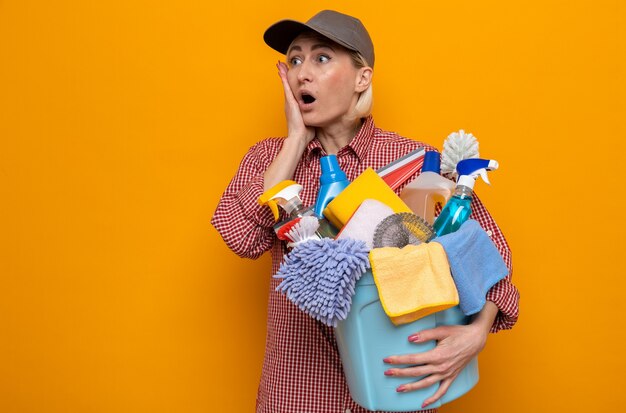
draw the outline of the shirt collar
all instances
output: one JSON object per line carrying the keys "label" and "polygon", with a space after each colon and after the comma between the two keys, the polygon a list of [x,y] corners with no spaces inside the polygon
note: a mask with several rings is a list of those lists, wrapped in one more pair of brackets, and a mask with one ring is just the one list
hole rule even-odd
{"label": "shirt collar", "polygon": [[[373,140],[375,125],[372,117],[370,114],[363,122],[361,127],[357,133],[347,145],[339,151],[338,155],[340,155],[349,149],[354,152],[360,162],[363,162],[367,155],[371,146]],[[318,139],[313,139],[307,146],[305,150],[305,158],[308,159],[313,155],[318,153],[325,154],[324,150]]]}

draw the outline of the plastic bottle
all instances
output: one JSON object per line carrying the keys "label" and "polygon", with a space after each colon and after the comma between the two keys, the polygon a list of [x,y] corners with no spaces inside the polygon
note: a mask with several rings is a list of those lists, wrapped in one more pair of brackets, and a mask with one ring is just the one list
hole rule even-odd
{"label": "plastic bottle", "polygon": [[302,191],[302,186],[291,180],[286,180],[279,183],[263,193],[258,200],[259,204],[269,206],[273,214],[276,222],[279,218],[279,212],[278,207],[280,206],[288,215],[292,219],[300,216],[304,216],[304,212],[306,209],[298,195]]}
{"label": "plastic bottle", "polygon": [[489,184],[487,172],[498,168],[498,162],[493,160],[473,158],[462,160],[457,164],[456,169],[459,176],[456,186],[454,194],[446,204],[438,218],[435,220],[434,227],[437,236],[444,235],[456,231],[469,217],[471,213],[471,204],[474,184],[477,177],[481,176],[486,183]]}
{"label": "plastic bottle", "polygon": [[425,219],[428,223],[432,225],[434,221],[435,211],[436,205],[439,203],[443,206],[452,195],[455,188],[454,182],[447,179],[440,175],[440,154],[435,151],[430,151],[425,153],[421,174],[407,185],[401,192],[400,197],[410,208],[415,214]]}
{"label": "plastic bottle", "polygon": [[315,214],[320,218],[323,218],[323,211],[329,203],[342,191],[351,183],[339,166],[336,155],[329,155],[321,158],[320,161],[321,168],[320,185],[320,189],[318,193],[314,209]]}
{"label": "plastic bottle", "polygon": [[[279,211],[278,207],[280,207],[286,212],[288,216],[287,220],[274,226],[276,232],[285,223],[304,216],[311,216],[315,215],[313,208],[304,206],[299,196],[303,186],[292,180],[285,180],[266,191],[258,199],[259,204],[269,206],[273,214],[276,222],[279,218]],[[326,219],[319,219],[320,226],[317,231],[320,238],[325,237],[329,237],[334,238],[338,232]]]}

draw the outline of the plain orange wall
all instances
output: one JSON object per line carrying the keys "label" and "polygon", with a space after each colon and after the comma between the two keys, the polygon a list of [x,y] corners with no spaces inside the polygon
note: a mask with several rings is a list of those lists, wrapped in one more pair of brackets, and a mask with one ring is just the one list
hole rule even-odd
{"label": "plain orange wall", "polygon": [[217,201],[247,148],[261,138],[285,134],[281,89],[274,64],[280,56],[264,45],[261,36],[266,27],[280,18],[306,19],[324,7],[361,16],[376,44],[375,113],[377,125],[440,147],[448,133],[462,128],[478,137],[482,155],[499,160],[502,169],[491,175],[492,187],[481,184],[476,188],[506,234],[514,253],[514,279],[521,292],[521,318],[514,330],[491,336],[480,358],[481,381],[466,397],[443,407],[442,412],[556,412],[618,411],[622,405],[625,368],[624,333],[623,204],[620,195],[625,151],[625,7],[623,0],[569,1],[422,1],[214,2],[195,0],[159,1],[0,1],[0,412],[163,412],[252,411],[264,348],[266,303],[269,278],[269,257],[255,261],[242,260],[229,252],[209,222]]}

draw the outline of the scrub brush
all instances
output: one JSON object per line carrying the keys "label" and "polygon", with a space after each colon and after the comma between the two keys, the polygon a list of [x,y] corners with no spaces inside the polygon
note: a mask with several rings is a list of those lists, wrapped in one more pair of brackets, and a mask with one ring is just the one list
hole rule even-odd
{"label": "scrub brush", "polygon": [[320,226],[318,218],[314,216],[306,216],[295,219],[286,224],[278,231],[277,236],[281,239],[288,241],[287,247],[292,248],[305,242],[312,239],[318,241],[321,237],[316,232]]}
{"label": "scrub brush", "polygon": [[364,241],[351,239],[332,240],[328,237],[320,240],[310,239],[298,245],[286,255],[284,261],[274,278],[283,279],[275,290],[286,294],[287,298],[307,314],[329,326],[336,326],[339,320],[345,320],[350,310],[356,282],[370,266],[368,253],[369,249]]}
{"label": "scrub brush", "polygon": [[458,132],[454,132],[449,135],[444,142],[441,160],[441,174],[448,174],[452,177],[457,177],[456,166],[459,161],[470,158],[476,158],[479,156],[478,147],[478,142],[474,136],[470,133],[466,133],[462,129]]}
{"label": "scrub brush", "polygon": [[279,239],[285,241],[291,241],[291,240],[287,238],[286,233],[288,232],[300,221],[301,217],[297,217],[281,225],[279,228],[275,229],[276,234],[278,238]]}

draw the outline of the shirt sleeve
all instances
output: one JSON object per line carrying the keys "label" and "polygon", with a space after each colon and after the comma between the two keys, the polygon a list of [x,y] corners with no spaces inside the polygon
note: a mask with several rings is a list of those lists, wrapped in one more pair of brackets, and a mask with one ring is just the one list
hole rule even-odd
{"label": "shirt sleeve", "polygon": [[224,192],[219,202],[212,218],[211,223],[220,234],[227,245],[231,250],[241,257],[255,259],[271,248],[275,238],[273,227],[275,221],[271,210],[266,206],[259,205],[257,201],[259,197],[264,191],[264,173],[270,161],[262,141],[249,149],[242,161],[237,172]]}
{"label": "shirt sleeve", "polygon": [[487,294],[486,300],[494,302],[499,310],[495,320],[490,331],[494,333],[504,329],[511,329],[517,320],[519,313],[519,293],[516,287],[512,283],[511,279],[512,275],[512,267],[511,252],[507,242],[500,229],[482,203],[474,193],[472,204],[472,218],[478,221],[481,226],[491,238],[497,248],[509,270],[509,274],[493,286]]}

